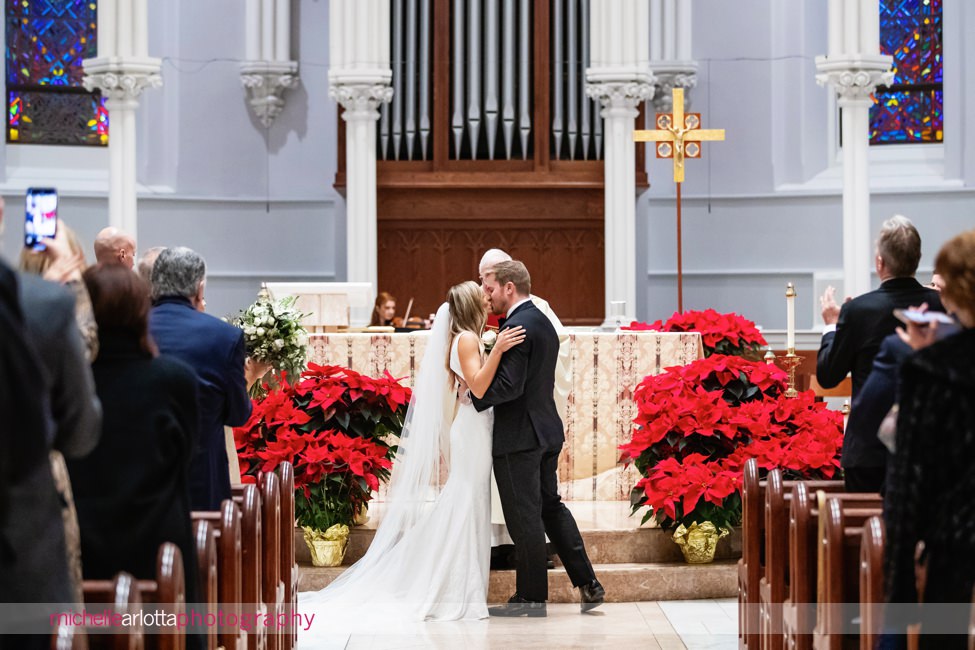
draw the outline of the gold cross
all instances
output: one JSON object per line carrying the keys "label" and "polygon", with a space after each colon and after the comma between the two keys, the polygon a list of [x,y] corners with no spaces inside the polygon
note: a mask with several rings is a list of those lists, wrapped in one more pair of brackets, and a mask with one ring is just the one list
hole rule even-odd
{"label": "gold cross", "polygon": [[657,130],[638,130],[634,132],[634,140],[638,142],[652,141],[657,142],[656,153],[658,158],[674,158],[673,170],[674,182],[681,184],[684,180],[684,158],[701,158],[701,141],[721,141],[725,139],[725,129],[716,129],[704,130],[700,128],[701,122],[699,113],[684,113],[684,88],[675,87],[672,92],[673,100],[673,113],[657,113],[656,118]]}

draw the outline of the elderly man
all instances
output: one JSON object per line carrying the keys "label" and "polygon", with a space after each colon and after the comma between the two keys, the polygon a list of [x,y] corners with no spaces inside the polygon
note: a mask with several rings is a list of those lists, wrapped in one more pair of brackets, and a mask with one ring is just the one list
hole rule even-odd
{"label": "elderly man", "polygon": [[[818,356],[816,372],[818,383],[827,388],[835,386],[852,372],[852,402],[857,409],[859,394],[866,381],[882,341],[894,332],[900,322],[892,315],[895,308],[906,308],[926,303],[931,310],[944,311],[937,291],[922,286],[914,277],[921,255],[921,239],[915,227],[907,218],[897,215],[883,223],[877,242],[875,266],[882,285],[877,289],[849,300],[840,308],[834,301],[834,288],[829,287],[821,299],[822,315],[826,326]],[[852,413],[845,433],[841,463],[844,470],[846,489],[851,492],[876,492],[882,487],[886,471],[887,451],[877,439],[875,427],[860,427],[861,418]]]}
{"label": "elderly man", "polygon": [[172,355],[194,368],[199,383],[200,407],[200,445],[191,461],[190,476],[191,505],[193,510],[218,510],[223,499],[232,498],[223,426],[241,426],[249,417],[252,410],[246,387],[254,380],[254,374],[261,371],[246,359],[243,331],[201,311],[205,287],[205,262],[201,256],[189,248],[177,247],[164,249],[159,255],[152,269],[152,293],[156,300],[150,314],[150,332],[161,353]]}
{"label": "elderly man", "polygon": [[133,269],[135,261],[136,243],[134,237],[114,227],[106,227],[99,232],[94,242],[94,249],[96,262],[106,264],[118,264]]}
{"label": "elderly man", "polygon": [[165,247],[156,246],[158,247],[152,247],[145,251],[138,261],[136,267],[138,273],[147,283],[151,285],[151,273],[156,260]]}

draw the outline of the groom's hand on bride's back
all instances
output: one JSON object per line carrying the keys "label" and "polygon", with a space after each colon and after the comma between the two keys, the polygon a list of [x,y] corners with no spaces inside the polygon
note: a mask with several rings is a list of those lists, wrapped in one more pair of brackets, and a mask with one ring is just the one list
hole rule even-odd
{"label": "groom's hand on bride's back", "polygon": [[458,378],[457,395],[458,401],[462,404],[471,404],[472,401],[468,385],[462,378]]}

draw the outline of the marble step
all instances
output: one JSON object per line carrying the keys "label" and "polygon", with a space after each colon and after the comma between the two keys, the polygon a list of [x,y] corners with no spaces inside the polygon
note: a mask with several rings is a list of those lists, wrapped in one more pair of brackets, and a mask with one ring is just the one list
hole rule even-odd
{"label": "marble step", "polygon": [[[658,528],[635,528],[624,530],[580,530],[592,564],[618,564],[683,563],[683,558],[680,549],[673,541],[669,532]],[[352,529],[344,563],[349,566],[363,556],[374,536],[375,529],[359,527]],[[735,528],[732,533],[720,540],[715,556],[717,560],[736,559],[741,556],[741,528]],[[301,529],[296,529],[295,536],[296,557],[299,563],[311,565],[310,553],[304,541]]]}
{"label": "marble step", "polygon": [[[594,564],[594,571],[606,591],[606,602],[625,602],[725,598],[735,597],[737,593],[737,569],[735,560],[717,560],[712,564],[696,565],[669,562],[661,563],[626,563]],[[304,564],[299,567],[299,591],[320,590],[341,574],[348,567],[322,568]],[[564,569],[549,570],[549,603],[571,603],[579,601],[579,592],[572,585]],[[515,572],[510,569],[490,572],[489,603],[504,603],[515,591]]]}

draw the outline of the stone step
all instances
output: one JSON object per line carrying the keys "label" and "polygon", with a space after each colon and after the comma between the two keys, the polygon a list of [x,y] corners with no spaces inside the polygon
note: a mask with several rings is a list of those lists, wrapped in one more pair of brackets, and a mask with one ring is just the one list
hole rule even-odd
{"label": "stone step", "polygon": [[[735,560],[719,560],[710,564],[696,565],[672,562],[660,563],[628,563],[594,564],[594,571],[607,593],[606,602],[630,602],[668,600],[731,598],[737,594],[737,569]],[[318,590],[329,584],[348,567],[323,568],[302,564],[299,568],[299,591]],[[565,571],[559,568],[549,571],[549,603],[571,603],[579,601],[579,592],[572,585]],[[510,569],[490,572],[489,603],[504,603],[515,592],[515,572]]]}
{"label": "stone step", "polygon": [[[669,532],[658,528],[636,528],[623,530],[580,530],[592,564],[633,564],[683,562],[683,557],[679,547],[673,541]],[[362,557],[365,553],[375,534],[375,529],[358,527],[351,530],[344,565],[350,565]],[[720,540],[715,556],[718,560],[739,558],[741,554],[741,527],[734,529],[731,534]],[[304,541],[301,529],[296,529],[295,536],[296,555],[298,563],[311,564],[310,553]]]}

